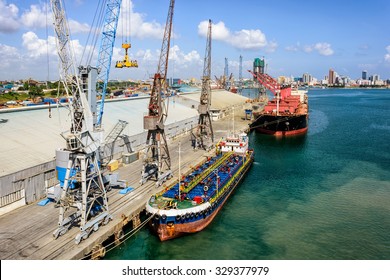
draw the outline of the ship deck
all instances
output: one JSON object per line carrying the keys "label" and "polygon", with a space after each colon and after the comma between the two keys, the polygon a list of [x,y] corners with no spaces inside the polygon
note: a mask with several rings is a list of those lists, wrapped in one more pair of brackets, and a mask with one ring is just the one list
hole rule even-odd
{"label": "ship deck", "polygon": [[179,190],[179,183],[176,182],[159,193],[157,193],[154,199],[149,201],[149,205],[161,209],[168,209],[173,206],[177,209],[187,209],[201,203],[215,201],[222,192],[225,186],[228,181],[237,171],[243,164],[244,160],[242,156],[237,156],[234,152],[229,152],[224,154],[219,154],[205,160],[205,162],[195,167],[182,178],[180,193]]}

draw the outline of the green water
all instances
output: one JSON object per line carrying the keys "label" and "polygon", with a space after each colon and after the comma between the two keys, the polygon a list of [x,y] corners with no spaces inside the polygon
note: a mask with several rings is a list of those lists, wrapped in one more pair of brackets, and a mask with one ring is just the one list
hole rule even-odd
{"label": "green water", "polygon": [[117,248],[107,253],[106,259],[150,259],[154,260],[183,259],[277,259],[281,260],[290,259],[304,260],[309,259],[390,259],[390,95],[390,90],[340,89],[326,90],[308,90],[310,111],[309,130],[305,137],[279,139],[254,133],[250,135],[250,142],[256,153],[255,162],[246,177],[212,223],[202,232],[162,243],[145,228]]}

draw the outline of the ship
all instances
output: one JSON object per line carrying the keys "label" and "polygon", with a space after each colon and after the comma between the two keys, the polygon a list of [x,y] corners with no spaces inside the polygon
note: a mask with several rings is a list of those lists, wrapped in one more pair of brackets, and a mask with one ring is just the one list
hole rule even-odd
{"label": "ship", "polygon": [[308,101],[307,92],[303,90],[292,90],[291,86],[281,88],[281,94],[282,98],[275,97],[275,98],[267,102],[262,111],[253,112],[254,120],[250,125],[251,130],[255,129],[257,131],[264,134],[268,134],[278,136],[287,136],[307,133],[308,127],[308,120],[309,116],[308,111]]}
{"label": "ship", "polygon": [[262,110],[253,113],[254,120],[250,125],[250,130],[255,130],[263,134],[268,134],[278,136],[288,136],[301,134],[305,134],[308,129],[308,122],[309,118],[308,107],[308,100],[307,91],[296,88],[292,88],[292,84],[281,85],[273,78],[267,74],[264,73],[262,67],[255,67],[260,63],[255,60],[254,67],[254,71],[249,71],[260,84],[265,88],[269,90],[274,94],[274,98],[268,101]]}
{"label": "ship", "polygon": [[162,241],[173,239],[181,236],[201,231],[210,224],[248,171],[254,159],[254,151],[249,148],[249,140],[246,133],[233,134],[219,141],[212,155],[205,158],[205,160],[182,176],[179,173],[179,180],[164,189],[150,198],[146,204],[146,212],[151,215],[149,223],[150,228],[159,238]]}

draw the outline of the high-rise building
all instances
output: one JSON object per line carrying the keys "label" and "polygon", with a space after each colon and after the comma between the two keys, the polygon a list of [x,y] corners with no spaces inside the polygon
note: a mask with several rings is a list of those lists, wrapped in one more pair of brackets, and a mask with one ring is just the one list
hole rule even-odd
{"label": "high-rise building", "polygon": [[[253,71],[255,74],[259,73],[263,74],[266,72],[264,71],[265,65],[265,60],[263,59],[255,58],[254,62],[253,63]],[[255,80],[256,80],[255,76],[254,79]]]}
{"label": "high-rise building", "polygon": [[306,84],[310,84],[312,81],[312,76],[310,74],[306,73],[304,73],[302,79],[303,83]]}
{"label": "high-rise building", "polygon": [[363,71],[362,72],[362,78],[363,80],[367,80],[367,71],[365,70]]}
{"label": "high-rise building", "polygon": [[331,85],[335,84],[335,73],[333,69],[330,69],[329,72],[328,85]]}

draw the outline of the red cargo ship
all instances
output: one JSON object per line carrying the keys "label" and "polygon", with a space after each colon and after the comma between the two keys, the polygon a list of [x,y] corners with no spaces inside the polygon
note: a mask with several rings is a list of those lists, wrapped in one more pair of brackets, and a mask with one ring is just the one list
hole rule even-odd
{"label": "red cargo ship", "polygon": [[277,81],[268,75],[260,72],[255,73],[251,71],[249,71],[263,86],[271,91],[275,96],[275,98],[271,100],[264,106],[264,110],[260,112],[254,113],[255,120],[250,125],[250,129],[255,129],[259,132],[265,134],[269,134],[277,136],[287,136],[306,133],[308,129],[308,101],[307,92],[302,90],[292,90],[291,85],[284,86],[280,85]]}

